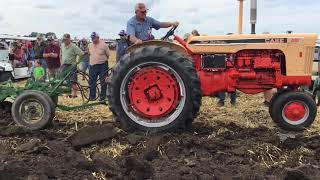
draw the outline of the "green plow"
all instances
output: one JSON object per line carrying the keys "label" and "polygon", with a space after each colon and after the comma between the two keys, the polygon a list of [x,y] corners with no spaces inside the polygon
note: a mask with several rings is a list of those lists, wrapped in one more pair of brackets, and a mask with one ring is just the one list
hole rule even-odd
{"label": "green plow", "polygon": [[[54,117],[55,108],[65,111],[72,111],[81,110],[100,105],[108,105],[108,101],[89,101],[88,93],[89,91],[89,79],[88,75],[77,70],[77,64],[70,66],[55,79],[49,81],[43,82],[28,80],[24,87],[16,86],[13,82],[9,81],[0,84],[0,107],[7,106],[8,102],[12,104],[11,113],[14,121],[19,125],[31,130],[37,130],[45,127],[50,124]],[[81,95],[82,101],[80,105],[70,106],[64,105],[59,103],[58,98],[60,96],[71,94],[72,90],[72,84],[77,84],[77,90]],[[73,73],[84,78],[85,80],[81,82],[71,82],[69,78]],[[97,84],[96,88],[98,88],[99,83],[95,83]],[[33,118],[32,114],[38,118]],[[107,74],[109,72],[110,68],[106,73]]]}

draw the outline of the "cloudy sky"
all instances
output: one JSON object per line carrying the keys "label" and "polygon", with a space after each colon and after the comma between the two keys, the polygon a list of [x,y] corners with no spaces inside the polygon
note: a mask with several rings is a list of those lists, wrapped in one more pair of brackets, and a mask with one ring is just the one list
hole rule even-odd
{"label": "cloudy sky", "polygon": [[[134,4],[139,0],[2,0],[0,7],[0,34],[12,34],[27,35],[34,31],[39,32],[46,32],[53,31],[60,37],[64,32],[68,32],[77,37],[88,37],[90,32],[95,31],[101,34],[102,37],[109,38],[114,38],[121,29],[125,29],[127,20],[134,15]],[[194,29],[198,29],[201,34],[223,34],[237,31],[238,21],[238,0],[142,0],[138,2],[145,2],[150,10],[147,14],[161,21],[169,21],[178,20],[181,24],[177,33],[181,35]],[[282,33],[292,29],[295,32],[320,33],[320,0],[258,0],[258,15],[257,32],[263,32]],[[245,1],[244,31],[248,33],[250,32],[249,16],[250,12],[250,0]],[[166,30],[161,30],[153,33],[158,37],[165,34]]]}

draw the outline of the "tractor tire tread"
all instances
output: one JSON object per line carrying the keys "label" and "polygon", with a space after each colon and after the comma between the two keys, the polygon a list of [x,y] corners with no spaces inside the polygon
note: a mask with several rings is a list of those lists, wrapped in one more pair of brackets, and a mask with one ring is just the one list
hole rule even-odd
{"label": "tractor tire tread", "polygon": [[[113,69],[110,80],[108,83],[108,90],[107,96],[109,103],[109,107],[114,116],[114,120],[121,126],[121,128],[127,131],[131,131],[138,130],[154,132],[169,131],[176,131],[185,130],[190,127],[193,121],[197,116],[200,109],[202,96],[201,83],[199,79],[195,69],[191,61],[188,57],[166,47],[156,46],[146,46],[138,49],[125,56],[117,63]],[[185,69],[183,75],[187,77],[191,81],[187,82],[191,90],[190,97],[191,103],[191,110],[183,115],[185,117],[179,117],[180,121],[172,126],[168,125],[164,127],[160,127],[150,130],[150,128],[135,125],[134,123],[130,123],[126,120],[125,113],[121,112],[122,110],[121,105],[117,104],[118,99],[115,91],[119,90],[114,86],[120,86],[119,81],[124,78],[125,74],[122,74],[125,72],[136,63],[136,60],[147,56],[158,56],[170,58],[171,65],[176,67]]]}

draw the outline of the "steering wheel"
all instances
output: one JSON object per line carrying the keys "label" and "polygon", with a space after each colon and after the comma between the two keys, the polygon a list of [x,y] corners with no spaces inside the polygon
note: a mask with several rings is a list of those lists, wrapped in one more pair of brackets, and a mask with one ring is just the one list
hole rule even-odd
{"label": "steering wheel", "polygon": [[161,40],[165,40],[169,38],[170,36],[174,35],[174,33],[177,28],[177,26],[176,26],[174,27],[173,27],[169,30],[165,36],[161,38]]}

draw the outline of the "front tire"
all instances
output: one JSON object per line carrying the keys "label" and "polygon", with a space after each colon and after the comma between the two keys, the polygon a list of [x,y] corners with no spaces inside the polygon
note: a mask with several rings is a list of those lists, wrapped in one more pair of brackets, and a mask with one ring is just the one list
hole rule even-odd
{"label": "front tire", "polygon": [[149,46],[140,48],[123,57],[117,64],[113,70],[110,82],[108,82],[108,94],[109,106],[114,115],[115,119],[120,122],[121,127],[126,130],[138,130],[154,132],[186,129],[192,122],[199,110],[202,98],[200,81],[197,75],[194,67],[191,61],[186,57],[166,47]]}
{"label": "front tire", "polygon": [[32,130],[37,130],[42,129],[51,124],[52,120],[53,120],[55,111],[54,104],[51,99],[48,95],[40,91],[38,91],[28,90],[18,96],[15,100],[12,106],[12,111],[11,109],[13,119],[17,124],[27,129]]}
{"label": "front tire", "polygon": [[275,98],[272,104],[271,109],[271,116],[274,122],[283,129],[291,131],[299,131],[303,130],[311,125],[314,121],[316,117],[317,111],[317,107],[314,101],[308,94],[301,92],[285,92]]}

